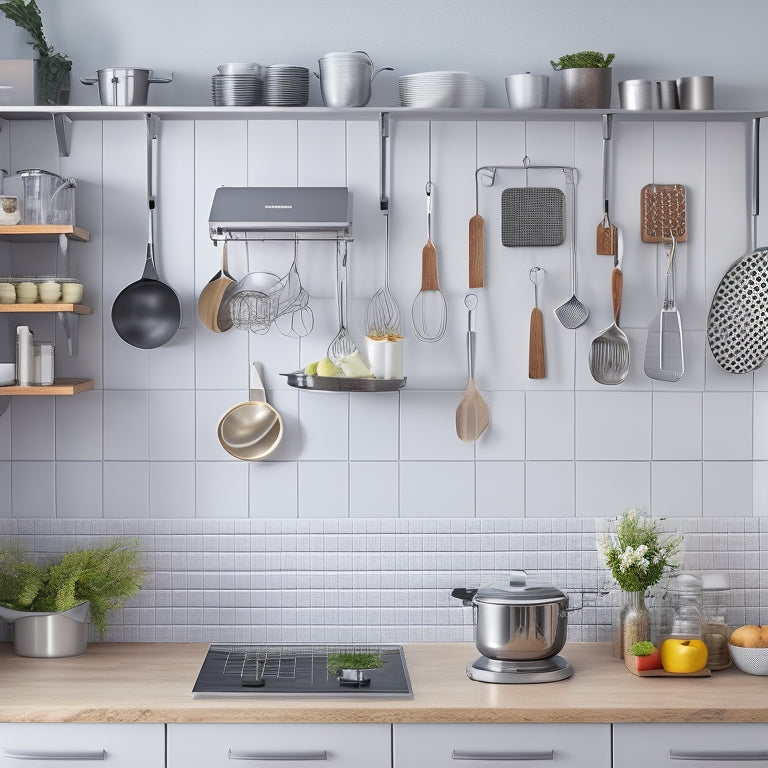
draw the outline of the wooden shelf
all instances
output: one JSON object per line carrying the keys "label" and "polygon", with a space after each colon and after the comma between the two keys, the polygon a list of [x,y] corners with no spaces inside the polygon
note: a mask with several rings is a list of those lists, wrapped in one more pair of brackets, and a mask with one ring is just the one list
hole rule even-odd
{"label": "wooden shelf", "polygon": [[93,389],[94,385],[94,381],[89,379],[67,378],[56,378],[53,385],[47,386],[20,386],[16,385],[4,386],[0,386],[0,396],[9,396],[13,395],[24,396],[40,396],[73,395]]}
{"label": "wooden shelf", "polygon": [[91,315],[91,308],[86,305],[60,302],[52,304],[41,303],[27,304],[18,303],[12,304],[0,304],[0,313],[38,313],[67,312],[79,315]]}
{"label": "wooden shelf", "polygon": [[17,225],[0,225],[0,240],[7,241],[52,242],[58,241],[59,236],[64,235],[70,240],[81,242],[90,242],[90,233],[82,228],[72,225]]}

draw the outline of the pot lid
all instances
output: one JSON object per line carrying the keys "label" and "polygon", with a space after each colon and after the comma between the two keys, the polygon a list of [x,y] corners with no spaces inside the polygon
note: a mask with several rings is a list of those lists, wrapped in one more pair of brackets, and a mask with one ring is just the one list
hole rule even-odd
{"label": "pot lid", "polygon": [[474,602],[514,605],[525,605],[556,602],[568,598],[563,592],[552,585],[529,581],[526,572],[515,572],[508,582],[498,582],[479,588],[474,598]]}

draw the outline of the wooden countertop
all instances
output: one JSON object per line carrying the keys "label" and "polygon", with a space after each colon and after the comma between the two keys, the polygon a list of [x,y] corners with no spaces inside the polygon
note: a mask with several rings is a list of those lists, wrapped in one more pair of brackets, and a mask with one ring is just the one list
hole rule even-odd
{"label": "wooden countertop", "polygon": [[0,645],[0,722],[216,722],[237,723],[280,722],[768,722],[768,678],[747,675],[734,668],[713,673],[712,678],[641,678],[633,675],[612,655],[609,643],[569,643],[561,653],[574,667],[574,676],[568,680],[544,684],[507,685],[473,682],[466,677],[465,666],[479,655],[472,643],[405,644],[404,649],[414,694],[413,700],[247,699],[229,700],[193,699],[190,693],[208,646],[204,644],[146,643],[91,643],[84,655],[61,659],[33,659],[16,656],[8,643]]}

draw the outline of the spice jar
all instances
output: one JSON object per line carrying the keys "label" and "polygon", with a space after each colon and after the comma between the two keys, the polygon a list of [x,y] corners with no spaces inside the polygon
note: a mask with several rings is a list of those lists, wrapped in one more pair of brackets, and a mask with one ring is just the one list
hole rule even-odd
{"label": "spice jar", "polygon": [[713,671],[727,668],[732,665],[728,645],[731,632],[727,622],[727,613],[729,605],[729,583],[728,574],[717,572],[707,572],[701,574],[703,586],[703,615],[704,637],[708,650],[708,661],[707,666]]}

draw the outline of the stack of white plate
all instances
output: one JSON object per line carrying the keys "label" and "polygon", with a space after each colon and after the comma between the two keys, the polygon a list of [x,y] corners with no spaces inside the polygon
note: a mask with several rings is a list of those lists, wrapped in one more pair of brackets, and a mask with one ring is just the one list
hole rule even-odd
{"label": "stack of white plate", "polygon": [[304,67],[276,64],[264,67],[264,89],[263,104],[271,106],[307,106],[309,92],[309,70]]}
{"label": "stack of white plate", "polygon": [[485,96],[485,82],[479,77],[465,72],[436,71],[406,75],[399,78],[400,106],[427,108],[480,108],[484,106]]}
{"label": "stack of white plate", "polygon": [[261,104],[263,95],[263,79],[258,75],[252,74],[214,74],[211,79],[212,97],[214,106],[251,106]]}

